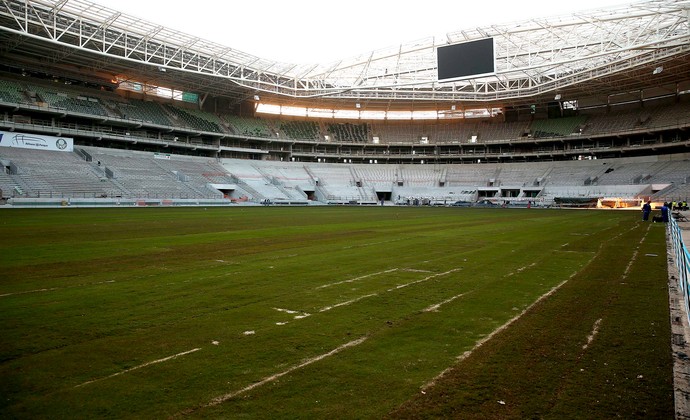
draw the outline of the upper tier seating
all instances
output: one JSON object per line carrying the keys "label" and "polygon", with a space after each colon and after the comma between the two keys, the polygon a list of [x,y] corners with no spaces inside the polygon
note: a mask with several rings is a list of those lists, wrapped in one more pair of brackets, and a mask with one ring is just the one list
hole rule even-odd
{"label": "upper tier seating", "polygon": [[97,98],[71,94],[63,89],[58,89],[54,87],[48,87],[40,85],[29,85],[29,90],[35,92],[41,101],[47,103],[50,107],[55,108],[62,109],[71,113],[90,114],[98,116],[107,116],[108,114]]}
{"label": "upper tier seating", "polygon": [[289,138],[299,140],[316,140],[320,139],[320,132],[318,124],[313,121],[285,121],[280,124],[280,131],[284,133]]}
{"label": "upper tier seating", "polygon": [[18,83],[12,80],[8,80],[0,79],[0,101],[14,103],[18,103],[23,101],[23,94],[24,88]]}
{"label": "upper tier seating", "polygon": [[216,132],[220,133],[224,132],[220,120],[212,114],[197,110],[177,107],[166,103],[164,106],[167,111],[175,117],[177,118],[177,123],[183,126],[185,126],[208,132]]}
{"label": "upper tier seating", "polygon": [[159,103],[151,101],[146,101],[131,99],[126,102],[116,102],[117,108],[123,119],[140,120],[148,123],[166,126],[171,126],[173,125],[170,119],[166,114]]}
{"label": "upper tier seating", "polygon": [[367,124],[337,123],[332,123],[327,125],[327,130],[333,137],[336,140],[344,142],[367,142],[371,137],[369,133],[369,128]]}
{"label": "upper tier seating", "polygon": [[575,133],[579,134],[587,119],[587,116],[574,116],[572,117],[557,118],[541,120],[534,120],[531,127],[532,134],[533,138],[551,137],[568,136]]}
{"label": "upper tier seating", "polygon": [[270,138],[275,136],[272,132],[271,128],[267,122],[267,121],[260,118],[243,117],[231,115],[224,115],[223,117],[231,128],[235,134],[253,137]]}

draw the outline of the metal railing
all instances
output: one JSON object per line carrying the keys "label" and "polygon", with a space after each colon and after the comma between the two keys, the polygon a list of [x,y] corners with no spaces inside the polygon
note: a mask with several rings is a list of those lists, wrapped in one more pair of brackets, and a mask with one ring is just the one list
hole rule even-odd
{"label": "metal railing", "polygon": [[686,246],[683,241],[681,230],[674,216],[669,219],[668,231],[671,242],[671,251],[673,252],[675,264],[678,271],[678,286],[683,296],[683,302],[686,315],[690,322],[690,284],[688,283],[690,280],[690,254]]}

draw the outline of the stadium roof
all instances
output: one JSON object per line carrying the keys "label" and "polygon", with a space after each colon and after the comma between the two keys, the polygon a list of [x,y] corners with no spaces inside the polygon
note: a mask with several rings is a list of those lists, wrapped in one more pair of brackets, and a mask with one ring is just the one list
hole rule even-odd
{"label": "stadium roof", "polygon": [[[0,2],[0,55],[2,62],[68,77],[91,77],[106,80],[125,79],[207,95],[229,98],[231,103],[239,103],[259,96],[262,101],[286,105],[341,108],[354,107],[356,102],[364,110],[410,110],[516,106],[553,100],[557,95],[564,100],[578,99],[582,105],[632,101],[690,90],[690,0],[654,0],[571,15],[537,18],[515,23],[482,27],[448,33],[444,39],[432,37],[324,65],[297,65],[267,60],[232,48],[143,20],[85,0],[48,1],[44,0],[8,1]],[[493,75],[446,82],[437,81],[436,50],[444,45],[493,37],[495,45],[496,71]]]}

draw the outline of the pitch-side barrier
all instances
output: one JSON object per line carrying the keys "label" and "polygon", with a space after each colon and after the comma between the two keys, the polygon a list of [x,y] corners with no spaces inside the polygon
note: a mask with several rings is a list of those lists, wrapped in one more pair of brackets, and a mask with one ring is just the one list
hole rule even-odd
{"label": "pitch-side barrier", "polygon": [[675,218],[670,216],[668,227],[672,250],[674,256],[675,264],[678,271],[678,285],[683,297],[686,315],[688,316],[688,320],[690,321],[689,301],[690,299],[690,284],[688,283],[690,280],[690,254],[686,246],[683,241],[681,230]]}

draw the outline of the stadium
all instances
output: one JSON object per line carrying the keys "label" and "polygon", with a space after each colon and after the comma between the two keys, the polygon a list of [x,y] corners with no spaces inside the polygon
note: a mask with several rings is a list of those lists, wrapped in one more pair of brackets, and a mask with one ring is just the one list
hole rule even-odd
{"label": "stadium", "polygon": [[[3,408],[11,417],[308,417],[602,418],[690,416],[682,401],[689,387],[681,382],[687,321],[688,252],[683,243],[690,175],[690,4],[686,1],[652,0],[561,16],[539,16],[525,21],[469,28],[325,64],[299,65],[268,60],[85,0],[25,0],[0,3],[0,194],[3,278],[1,283]],[[639,213],[647,201],[656,215],[670,206],[667,223],[644,223]]]}

